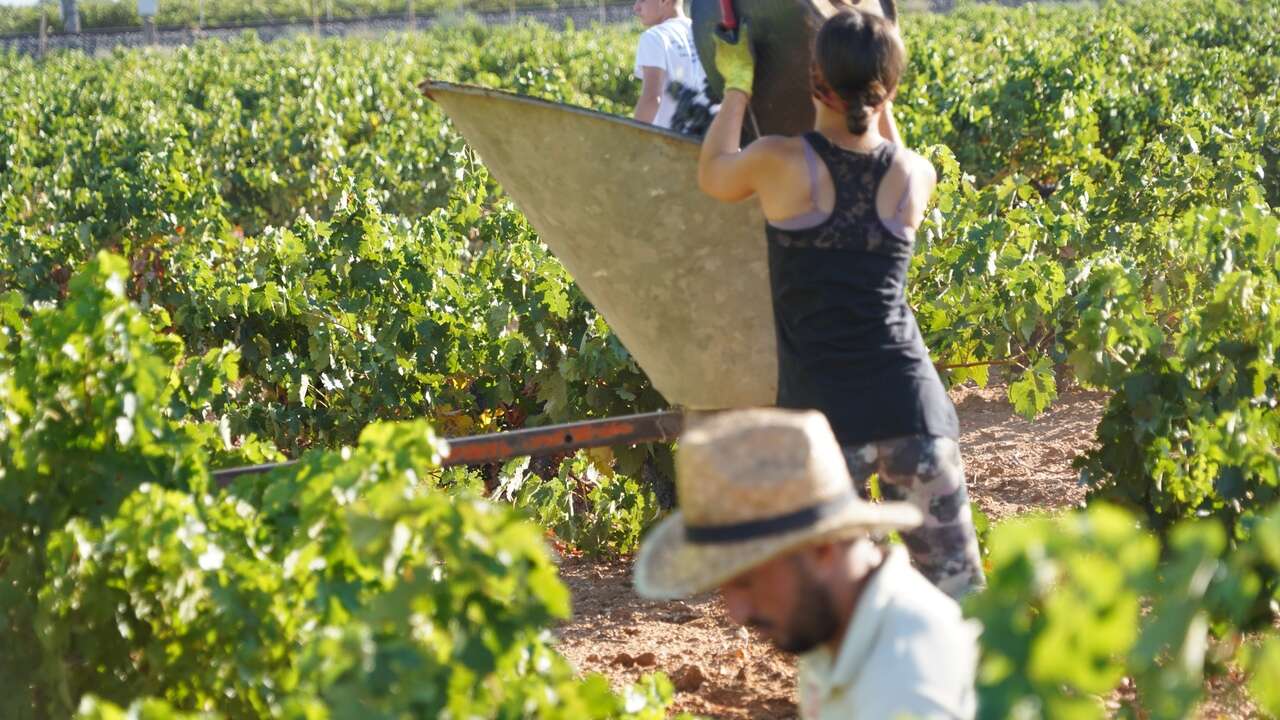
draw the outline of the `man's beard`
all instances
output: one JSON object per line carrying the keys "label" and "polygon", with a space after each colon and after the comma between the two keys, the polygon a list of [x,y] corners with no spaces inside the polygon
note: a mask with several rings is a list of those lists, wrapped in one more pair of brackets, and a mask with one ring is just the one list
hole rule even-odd
{"label": "man's beard", "polygon": [[[834,638],[839,628],[839,617],[829,591],[820,583],[803,571],[798,576],[796,591],[797,604],[786,627],[776,628],[776,632],[768,633],[776,646],[786,653],[803,654]],[[751,618],[747,625],[767,630],[772,624]]]}

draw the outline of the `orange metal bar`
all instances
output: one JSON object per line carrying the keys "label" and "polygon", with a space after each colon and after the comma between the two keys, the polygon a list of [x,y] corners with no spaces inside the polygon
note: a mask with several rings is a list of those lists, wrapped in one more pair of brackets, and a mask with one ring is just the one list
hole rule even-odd
{"label": "orange metal bar", "polygon": [[[442,466],[483,465],[524,456],[550,455],[582,448],[636,444],[650,442],[668,442],[676,439],[684,429],[684,415],[678,411],[656,412],[577,422],[482,435],[447,439],[451,453],[442,462]],[[269,472],[274,469],[294,464],[296,460],[284,462],[224,469],[212,472],[215,482],[225,487],[236,476]]]}
{"label": "orange metal bar", "polygon": [[443,465],[480,465],[528,455],[545,455],[592,447],[671,441],[678,437],[684,426],[683,414],[676,411],[657,412],[586,421],[477,436],[448,439],[450,452]]}

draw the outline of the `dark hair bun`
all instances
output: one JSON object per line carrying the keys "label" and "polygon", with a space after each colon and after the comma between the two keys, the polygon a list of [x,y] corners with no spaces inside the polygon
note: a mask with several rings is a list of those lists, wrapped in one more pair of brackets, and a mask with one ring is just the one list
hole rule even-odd
{"label": "dark hair bun", "polygon": [[845,119],[848,130],[855,135],[862,135],[869,129],[870,111],[866,105],[854,103],[848,105],[845,112]]}

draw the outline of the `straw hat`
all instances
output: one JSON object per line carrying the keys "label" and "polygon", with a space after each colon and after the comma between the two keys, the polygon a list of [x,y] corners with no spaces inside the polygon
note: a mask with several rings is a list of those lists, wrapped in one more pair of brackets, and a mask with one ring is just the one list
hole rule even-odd
{"label": "straw hat", "polygon": [[719,413],[696,425],[682,436],[676,463],[677,487],[681,510],[674,511],[648,534],[641,546],[634,568],[634,584],[639,595],[657,599],[684,597],[713,589],[747,570],[804,545],[915,527],[923,520],[918,508],[904,503],[871,504],[857,496],[842,453],[823,414],[775,409],[755,409]]}

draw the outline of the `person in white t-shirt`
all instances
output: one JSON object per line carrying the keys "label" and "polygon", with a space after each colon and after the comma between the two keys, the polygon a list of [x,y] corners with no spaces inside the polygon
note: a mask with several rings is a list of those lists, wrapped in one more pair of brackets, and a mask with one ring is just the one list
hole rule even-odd
{"label": "person in white t-shirt", "polygon": [[671,91],[673,82],[700,93],[706,84],[706,76],[696,52],[690,19],[685,14],[680,0],[636,0],[632,9],[646,28],[639,41],[634,70],[635,76],[642,81],[641,94],[633,115],[634,119],[670,129],[678,101]]}

